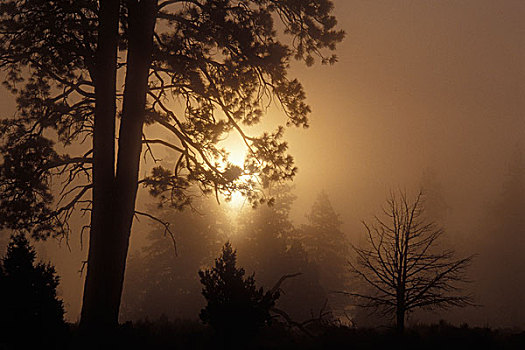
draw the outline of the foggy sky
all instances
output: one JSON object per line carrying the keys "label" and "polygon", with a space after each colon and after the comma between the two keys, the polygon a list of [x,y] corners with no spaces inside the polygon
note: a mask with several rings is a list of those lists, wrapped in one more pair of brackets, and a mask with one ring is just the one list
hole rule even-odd
{"label": "foggy sky", "polygon": [[[474,234],[473,229],[486,204],[500,191],[512,150],[524,142],[525,128],[525,0],[420,1],[335,0],[335,15],[347,35],[337,51],[339,62],[333,66],[316,66],[309,68],[294,64],[291,73],[303,83],[313,112],[310,129],[287,130],[292,153],[300,170],[295,181],[298,199],[293,218],[300,223],[320,189],[325,189],[342,219],[345,230],[350,237],[359,236],[359,221],[377,212],[391,188],[405,188],[412,190],[417,187],[425,170],[433,169],[443,188],[443,194],[453,216],[465,218],[454,227],[466,239]],[[77,287],[63,295],[69,308],[68,319],[76,320],[80,302],[78,270],[80,266],[71,267],[72,258],[56,265],[65,283],[69,281]],[[3,89],[0,95],[0,111],[8,115],[14,111],[14,101]]]}
{"label": "foggy sky", "polygon": [[299,192],[309,192],[303,199],[310,204],[314,195],[308,188],[323,186],[345,218],[362,218],[370,206],[377,207],[391,187],[412,187],[418,183],[424,168],[433,168],[443,186],[447,200],[456,206],[470,206],[465,201],[478,202],[498,191],[500,184],[497,179],[504,174],[510,151],[522,140],[525,132],[525,1],[361,1],[335,0],[336,14],[341,26],[348,34],[338,50],[339,63],[332,67],[301,68],[295,71],[305,85],[309,102],[314,110],[310,130],[293,133],[291,145],[300,168],[296,182]]}

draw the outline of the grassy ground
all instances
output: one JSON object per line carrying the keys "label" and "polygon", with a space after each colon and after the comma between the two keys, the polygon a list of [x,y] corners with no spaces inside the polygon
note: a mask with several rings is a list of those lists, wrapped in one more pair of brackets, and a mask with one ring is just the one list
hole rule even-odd
{"label": "grassy ground", "polygon": [[444,323],[407,329],[403,336],[399,336],[390,330],[365,329],[331,325],[313,326],[308,329],[309,335],[297,329],[292,329],[281,324],[276,324],[260,331],[258,335],[249,339],[237,333],[229,341],[217,335],[209,328],[195,321],[176,321],[158,320],[153,322],[147,321],[123,324],[111,338],[97,339],[79,336],[75,325],[71,325],[69,332],[57,343],[51,344],[39,341],[32,341],[24,346],[3,345],[0,339],[0,349],[21,349],[25,348],[38,349],[124,349],[128,350],[137,349],[252,349],[366,349],[460,349],[465,350],[476,349],[525,349],[525,332],[515,331],[492,330],[487,328],[454,327]]}

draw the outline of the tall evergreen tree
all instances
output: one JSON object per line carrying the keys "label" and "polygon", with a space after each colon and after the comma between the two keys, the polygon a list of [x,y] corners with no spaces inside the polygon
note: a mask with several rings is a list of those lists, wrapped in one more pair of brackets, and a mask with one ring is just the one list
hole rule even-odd
{"label": "tall evergreen tree", "polygon": [[249,208],[244,208],[236,218],[237,232],[234,238],[236,246],[240,249],[240,260],[245,267],[257,272],[259,281],[266,285],[273,284],[279,278],[276,273],[286,267],[282,263],[280,258],[287,249],[294,227],[289,217],[290,211],[295,198],[291,190],[290,186],[280,186],[274,192],[276,202],[271,206],[261,207],[254,211]]}
{"label": "tall evergreen tree", "polygon": [[259,282],[266,286],[273,286],[282,276],[299,273],[302,274],[286,281],[282,287],[283,292],[277,303],[277,307],[285,312],[295,320],[299,321],[311,318],[312,313],[317,314],[324,307],[327,297],[326,290],[320,285],[318,266],[310,260],[302,244],[297,238],[296,230],[290,218],[290,213],[295,197],[290,186],[283,185],[275,188],[275,205],[262,207],[255,210],[246,210],[237,218],[238,228],[234,240],[239,249],[239,260],[248,271],[253,271],[257,274]]}
{"label": "tall evergreen tree", "polygon": [[[309,256],[319,266],[321,284],[328,291],[343,291],[348,281],[348,271],[347,266],[349,243],[344,233],[341,229],[342,223],[339,216],[332,206],[328,196],[325,192],[320,192],[310,211],[307,215],[307,223],[301,227],[300,232],[301,240]],[[330,302],[335,309],[343,309],[343,298],[333,293],[330,296]]]}
{"label": "tall evergreen tree", "polygon": [[205,305],[200,295],[201,287],[198,276],[198,272],[201,267],[212,264],[226,238],[226,232],[230,232],[230,223],[222,207],[219,207],[213,198],[203,197],[193,202],[193,210],[175,211],[167,209],[157,211],[157,215],[172,227],[177,227],[172,233],[173,237],[163,228],[154,229],[148,235],[147,245],[142,250],[130,255],[128,262],[121,315],[124,320],[134,320],[142,318],[156,318],[162,315],[172,318],[183,318],[188,319],[197,318],[200,309]]}
{"label": "tall evergreen tree", "polygon": [[56,274],[54,267],[49,264],[39,263],[35,264],[36,252],[23,234],[12,235],[7,248],[7,252],[0,265],[0,340],[0,344],[5,340],[16,343],[20,346],[30,341],[38,342],[53,340],[62,336],[65,329],[63,302],[57,297],[56,290],[59,283],[59,278]]}
{"label": "tall evergreen tree", "polygon": [[[336,58],[330,53],[345,34],[336,29],[332,0],[202,0],[106,0],[51,1],[43,0],[3,0],[0,4],[0,68],[6,71],[6,84],[17,97],[18,114],[0,125],[2,164],[0,168],[0,225],[29,231],[40,236],[63,232],[73,209],[80,207],[90,210],[90,239],[81,320],[82,328],[111,328],[117,324],[138,184],[143,184],[174,206],[181,207],[189,203],[188,186],[197,183],[203,191],[229,194],[233,191],[243,191],[254,205],[265,200],[262,188],[275,181],[292,179],[296,172],[293,158],[287,154],[287,144],[282,140],[284,127],[258,136],[249,134],[244,126],[259,123],[270,100],[279,101],[287,118],[286,125],[308,126],[309,109],[302,84],[288,75],[291,60],[296,59],[310,65],[318,58],[324,63],[334,63]],[[139,179],[139,168],[143,147],[162,147],[172,152],[177,161],[172,168],[159,164],[147,178]],[[249,149],[249,157],[243,169],[230,163],[220,141],[229,133],[238,133]],[[68,174],[62,200],[54,200],[50,186],[52,176]],[[169,135],[161,139],[153,137],[148,125],[156,124],[155,135]]]}

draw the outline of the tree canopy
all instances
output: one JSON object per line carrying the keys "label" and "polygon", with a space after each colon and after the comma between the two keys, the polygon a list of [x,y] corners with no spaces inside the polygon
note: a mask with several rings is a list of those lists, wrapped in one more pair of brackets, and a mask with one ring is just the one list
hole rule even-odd
{"label": "tree canopy", "polygon": [[[228,0],[186,1],[121,1],[116,62],[117,82],[114,102],[118,115],[124,113],[122,100],[129,85],[130,44],[136,37],[133,28],[136,14],[147,9],[145,3],[153,3],[156,24],[147,76],[147,99],[144,114],[145,125],[160,125],[165,138],[154,138],[145,128],[141,140],[152,156],[154,146],[162,146],[173,152],[170,162],[157,165],[149,175],[138,181],[164,202],[179,208],[190,203],[189,186],[197,183],[204,192],[220,192],[228,196],[234,191],[241,191],[254,204],[266,201],[259,190],[273,181],[289,179],[297,172],[292,157],[286,154],[287,145],[283,138],[283,128],[257,136],[248,135],[244,127],[259,122],[271,102],[275,101],[281,106],[289,125],[308,127],[309,109],[301,83],[286,74],[293,58],[310,65],[318,58],[324,63],[334,63],[336,58],[323,52],[332,50],[343,37],[343,32],[335,28],[336,20],[331,14],[334,5],[329,0],[237,1]],[[0,224],[13,228],[30,230],[38,236],[67,232],[67,220],[76,206],[89,208],[88,194],[91,189],[92,149],[89,141],[93,136],[97,105],[96,83],[109,79],[96,70],[104,63],[100,55],[101,7],[97,0],[72,1],[8,0],[0,3],[0,67],[6,72],[4,84],[17,96],[17,116],[1,121],[3,163],[0,172],[0,184],[3,195],[0,201]],[[228,151],[221,146],[219,141],[234,131],[240,134],[249,150],[246,162],[242,168],[228,162]],[[53,198],[51,177],[58,174],[66,177],[61,198]],[[109,124],[106,132],[116,137],[114,122]]]}

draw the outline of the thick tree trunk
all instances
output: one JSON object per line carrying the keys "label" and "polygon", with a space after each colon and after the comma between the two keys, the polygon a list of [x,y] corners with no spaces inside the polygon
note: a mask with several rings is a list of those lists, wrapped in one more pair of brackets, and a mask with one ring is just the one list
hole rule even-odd
{"label": "thick tree trunk", "polygon": [[87,271],[84,289],[81,317],[81,329],[92,328],[96,326],[104,327],[111,324],[115,310],[111,310],[112,301],[104,286],[109,277],[106,272],[109,257],[113,254],[111,244],[107,244],[112,235],[107,231],[112,225],[112,205],[115,171],[115,134],[117,50],[120,0],[101,1],[100,9],[96,61],[94,77],[96,101],[93,137],[93,197]]}
{"label": "thick tree trunk", "polygon": [[396,294],[396,328],[398,333],[401,334],[404,332],[405,324],[406,305],[405,300],[405,287],[404,280],[398,277],[398,288]]}
{"label": "thick tree trunk", "polygon": [[[112,163],[112,178],[111,187],[105,195],[103,204],[101,201],[93,203],[92,225],[90,237],[90,247],[88,261],[88,272],[85,286],[81,325],[91,330],[107,330],[117,325],[131,228],[134,212],[137,189],[140,156],[142,148],[142,131],[144,119],[148,77],[151,58],[157,4],[157,0],[143,0],[139,1],[128,1],[128,45],[127,66],[122,116],[119,133],[119,143],[116,177],[115,177]],[[103,209],[105,215],[95,216]],[[105,151],[114,153],[114,147]]]}
{"label": "thick tree trunk", "polygon": [[404,309],[399,309],[397,310],[396,311],[396,329],[399,334],[401,334],[404,332],[405,324],[405,313]]}
{"label": "thick tree trunk", "polygon": [[118,309],[121,299],[131,228],[135,210],[135,203],[138,185],[139,166],[142,147],[142,140],[149,72],[151,61],[153,42],[153,34],[156,20],[157,0],[143,0],[139,2],[129,2],[128,15],[128,26],[129,34],[126,76],[122,116],[119,134],[116,181],[115,186],[114,233],[118,239],[118,249],[115,249],[115,266],[117,270],[112,285],[117,298],[114,302]]}

